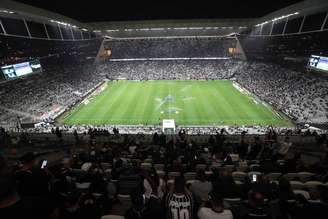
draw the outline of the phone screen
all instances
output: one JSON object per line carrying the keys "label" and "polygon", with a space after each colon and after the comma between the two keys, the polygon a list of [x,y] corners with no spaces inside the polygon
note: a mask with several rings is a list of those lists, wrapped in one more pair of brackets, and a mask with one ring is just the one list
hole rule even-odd
{"label": "phone screen", "polygon": [[44,169],[47,165],[47,160],[45,160],[42,162],[41,169]]}
{"label": "phone screen", "polygon": [[253,182],[256,182],[257,180],[257,175],[255,174],[253,174],[252,179]]}

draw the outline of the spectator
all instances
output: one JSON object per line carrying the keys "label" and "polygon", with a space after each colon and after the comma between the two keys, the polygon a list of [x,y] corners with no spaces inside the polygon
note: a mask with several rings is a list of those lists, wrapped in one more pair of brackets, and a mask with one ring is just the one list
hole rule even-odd
{"label": "spectator", "polygon": [[169,192],[166,197],[165,199],[166,213],[166,218],[169,219],[174,219],[178,218],[191,219],[193,218],[194,208],[194,201],[192,197],[192,195],[187,189],[185,186],[185,181],[183,177],[179,176],[175,178],[173,191]]}
{"label": "spectator", "polygon": [[142,189],[135,189],[131,194],[132,203],[132,207],[126,211],[125,215],[125,219],[154,219],[152,218],[164,219],[164,212],[158,200],[158,199],[152,197],[146,198],[145,194],[142,191]]}
{"label": "spectator", "polygon": [[207,181],[206,177],[205,170],[201,169],[197,171],[197,177],[195,182],[193,182],[190,188],[190,191],[194,194],[195,198],[195,201],[200,204],[203,201],[207,201],[209,192],[212,191],[212,186],[211,182]]}
{"label": "spectator", "polygon": [[233,216],[231,211],[227,209],[224,209],[223,200],[223,199],[219,194],[219,193],[212,192],[207,196],[209,196],[210,206],[208,207],[200,207],[199,211],[198,212],[198,218],[201,219],[233,219]]}

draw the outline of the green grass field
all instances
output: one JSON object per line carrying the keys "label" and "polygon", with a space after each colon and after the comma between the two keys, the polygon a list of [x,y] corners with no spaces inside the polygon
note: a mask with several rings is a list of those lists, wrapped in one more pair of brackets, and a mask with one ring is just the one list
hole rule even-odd
{"label": "green grass field", "polygon": [[151,125],[158,124],[164,119],[175,119],[177,125],[262,125],[285,126],[292,126],[291,122],[274,111],[270,107],[260,103],[255,102],[251,96],[243,94],[234,87],[231,81],[163,81],[125,81],[109,82],[103,92],[91,98],[88,104],[81,103],[69,112],[58,119],[58,123],[73,125],[90,124],[94,125],[111,124],[133,125],[138,124]]}

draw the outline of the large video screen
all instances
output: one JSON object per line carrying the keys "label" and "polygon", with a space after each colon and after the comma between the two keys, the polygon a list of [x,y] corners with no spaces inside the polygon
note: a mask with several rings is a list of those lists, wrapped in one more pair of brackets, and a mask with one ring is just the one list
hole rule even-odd
{"label": "large video screen", "polygon": [[315,55],[311,55],[308,65],[309,67],[320,71],[324,71],[328,73],[328,57],[319,56]]}
{"label": "large video screen", "polygon": [[35,73],[37,73],[42,72],[42,68],[40,63],[39,60],[32,60],[34,61],[25,62],[11,65],[3,66],[1,68],[3,74],[5,79],[8,80],[10,80],[28,75]]}

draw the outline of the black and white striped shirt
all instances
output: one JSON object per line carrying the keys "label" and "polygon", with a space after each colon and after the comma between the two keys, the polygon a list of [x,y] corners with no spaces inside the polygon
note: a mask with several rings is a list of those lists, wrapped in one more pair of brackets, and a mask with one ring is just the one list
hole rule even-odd
{"label": "black and white striped shirt", "polygon": [[173,193],[169,193],[166,198],[167,215],[167,219],[192,219],[193,217],[193,209],[194,205],[192,195],[187,193],[179,195]]}

